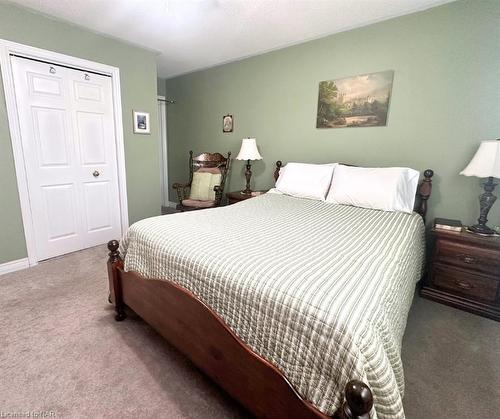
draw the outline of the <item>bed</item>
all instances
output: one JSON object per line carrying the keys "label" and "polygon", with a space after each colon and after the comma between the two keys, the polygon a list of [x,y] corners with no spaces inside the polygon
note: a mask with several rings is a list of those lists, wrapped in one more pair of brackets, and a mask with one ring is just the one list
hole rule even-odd
{"label": "bed", "polygon": [[339,417],[344,418],[403,418],[404,381],[400,355],[403,334],[416,283],[423,272],[425,232],[423,220],[431,190],[432,171],[426,171],[418,192],[417,212],[412,214],[380,211],[268,193],[235,205],[196,212],[149,218],[135,223],[123,238],[120,248],[117,241],[110,242],[108,268],[111,298],[116,310],[116,321],[125,319],[125,305],[133,310],[239,401],[257,416],[275,418]]}

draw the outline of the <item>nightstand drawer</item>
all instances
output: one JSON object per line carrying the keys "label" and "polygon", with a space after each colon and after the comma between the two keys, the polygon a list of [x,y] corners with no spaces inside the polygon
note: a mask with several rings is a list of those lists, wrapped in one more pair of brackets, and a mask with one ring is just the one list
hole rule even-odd
{"label": "nightstand drawer", "polygon": [[437,259],[440,263],[448,263],[460,267],[473,270],[479,272],[483,272],[489,274],[496,275],[500,275],[500,259],[497,252],[487,249],[468,246],[444,240],[438,242]]}
{"label": "nightstand drawer", "polygon": [[447,266],[446,267],[436,264],[433,270],[433,284],[438,287],[454,293],[462,294],[462,295],[491,302],[495,300],[498,286],[498,281],[483,276],[472,274],[456,269],[451,268]]}

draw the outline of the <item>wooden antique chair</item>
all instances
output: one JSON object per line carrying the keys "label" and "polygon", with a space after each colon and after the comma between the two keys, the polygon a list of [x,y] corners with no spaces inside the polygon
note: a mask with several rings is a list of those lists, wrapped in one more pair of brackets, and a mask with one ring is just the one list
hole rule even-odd
{"label": "wooden antique chair", "polygon": [[[230,151],[225,158],[221,153],[203,153],[193,158],[193,151],[190,151],[189,164],[189,182],[185,184],[174,183],[172,187],[176,190],[179,202],[177,209],[184,211],[215,207],[220,206],[226,179],[230,166]],[[196,174],[210,174],[214,176],[200,176]],[[203,178],[201,182],[199,178]]]}

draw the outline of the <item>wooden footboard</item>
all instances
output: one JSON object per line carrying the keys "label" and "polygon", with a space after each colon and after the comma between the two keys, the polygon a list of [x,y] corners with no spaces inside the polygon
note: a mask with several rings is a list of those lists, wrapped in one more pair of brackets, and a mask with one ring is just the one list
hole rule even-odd
{"label": "wooden footboard", "polygon": [[[110,290],[110,299],[115,306],[117,322],[125,319],[125,306],[128,306],[185,355],[233,397],[258,417],[278,419],[283,418],[291,419],[324,418],[328,417],[299,395],[283,374],[273,365],[255,353],[229,329],[220,317],[190,292],[170,281],[147,279],[134,272],[124,272],[118,241],[114,240],[108,243],[109,254],[108,271]],[[333,415],[334,419],[368,419],[373,405],[372,393],[368,386],[361,381],[353,380],[346,384],[344,405]]]}

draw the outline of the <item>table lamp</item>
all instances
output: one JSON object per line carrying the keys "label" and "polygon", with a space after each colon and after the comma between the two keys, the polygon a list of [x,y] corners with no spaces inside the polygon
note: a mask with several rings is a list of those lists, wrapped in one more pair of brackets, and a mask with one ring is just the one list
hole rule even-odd
{"label": "table lamp", "polygon": [[500,178],[500,140],[488,140],[481,142],[478,150],[470,162],[464,170],[459,173],[462,175],[469,176],[473,176],[481,178],[488,178],[487,182],[483,184],[485,192],[479,196],[480,208],[480,215],[478,219],[478,224],[468,227],[467,230],[480,235],[492,236],[496,234],[495,230],[487,226],[487,215],[497,198],[492,192],[496,185],[493,181],[493,177]]}
{"label": "table lamp", "polygon": [[252,173],[250,160],[261,160],[262,158],[257,148],[256,142],[256,138],[246,138],[242,140],[241,148],[237,157],[235,158],[238,160],[247,160],[245,175],[246,179],[246,189],[240,192],[243,194],[251,195],[252,191],[250,187],[250,181]]}

